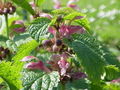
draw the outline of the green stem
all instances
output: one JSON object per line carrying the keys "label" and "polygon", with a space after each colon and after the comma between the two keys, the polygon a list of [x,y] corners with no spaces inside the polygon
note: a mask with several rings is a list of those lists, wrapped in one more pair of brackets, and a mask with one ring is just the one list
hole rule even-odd
{"label": "green stem", "polygon": [[61,83],[61,90],[67,90],[65,88],[65,84]]}
{"label": "green stem", "polygon": [[7,0],[4,0],[4,4],[6,1]]}
{"label": "green stem", "polygon": [[6,32],[8,39],[9,37],[9,32],[8,19],[8,14],[5,14],[5,18],[6,26]]}

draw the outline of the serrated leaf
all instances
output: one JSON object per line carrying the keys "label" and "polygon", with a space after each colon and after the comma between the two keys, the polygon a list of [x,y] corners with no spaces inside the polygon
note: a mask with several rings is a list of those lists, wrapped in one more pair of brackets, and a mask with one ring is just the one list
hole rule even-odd
{"label": "serrated leaf", "polygon": [[17,63],[16,64],[20,62],[19,60],[20,60],[24,57],[29,55],[39,44],[34,40],[32,40],[24,44],[22,44],[19,48],[19,49],[17,53],[12,59],[13,60]]}
{"label": "serrated leaf", "polygon": [[13,40],[7,40],[6,43],[7,47],[12,51],[17,51],[17,46],[14,41],[13,43]]}
{"label": "serrated leaf", "polygon": [[75,19],[75,17],[79,16],[83,16],[84,19],[86,16],[85,14],[78,12],[73,12],[67,15],[62,19],[67,20],[71,20]]}
{"label": "serrated leaf", "polygon": [[15,35],[13,39],[13,40],[17,46],[18,47],[21,45],[30,41],[33,40],[28,33],[22,33],[24,34]]}
{"label": "serrated leaf", "polygon": [[[82,13],[79,12],[75,12],[75,11],[65,16],[64,18],[64,20],[73,20],[73,22],[78,23],[80,26],[83,26],[86,30],[89,30],[90,29],[89,21],[87,20],[86,15]],[[83,16],[83,18],[80,18],[80,19],[75,19],[77,16]],[[75,20],[74,20],[75,19]]]}
{"label": "serrated leaf", "polygon": [[119,67],[120,70],[120,63],[117,59],[115,55],[114,55],[104,46],[100,48],[104,51],[104,58],[105,58],[108,65],[116,65],[114,66]]}
{"label": "serrated leaf", "polygon": [[36,18],[38,19],[34,20],[28,28],[29,34],[30,32],[31,38],[32,36],[35,40],[40,41],[41,38],[45,36],[48,32],[48,26],[50,22],[50,19],[44,18]]}
{"label": "serrated leaf", "polygon": [[13,2],[22,8],[28,11],[29,12],[33,15],[35,14],[35,12],[32,8],[30,4],[25,0],[12,0]]}
{"label": "serrated leaf", "polygon": [[56,10],[53,10],[52,13],[56,15],[63,14],[61,15],[66,15],[70,13],[76,11],[74,9],[66,7],[62,8]]}
{"label": "serrated leaf", "polygon": [[89,22],[86,18],[82,18],[78,20],[76,20],[73,22],[80,24],[78,25],[82,26],[87,30],[91,29],[90,28]]}
{"label": "serrated leaf", "polygon": [[106,75],[105,79],[110,80],[116,79],[120,77],[120,69],[116,67],[113,65],[109,65],[105,67]]}
{"label": "serrated leaf", "polygon": [[20,78],[19,68],[11,64],[13,63],[9,62],[0,62],[0,76],[8,85],[10,89],[11,90],[20,90],[21,86],[22,88]]}
{"label": "serrated leaf", "polygon": [[73,49],[80,61],[82,66],[83,66],[85,70],[88,75],[88,76],[91,80],[97,82],[95,81],[100,81],[101,76],[104,72],[104,66],[107,65],[116,65],[118,68],[120,64],[118,60],[114,58],[116,57],[110,53],[106,48],[105,46],[104,46],[98,41],[90,35],[87,33],[84,34],[75,34],[72,36],[73,40],[72,41],[70,40],[66,40],[65,43],[70,47]]}
{"label": "serrated leaf", "polygon": [[89,85],[88,84],[84,79],[78,79],[80,80],[75,80],[71,82],[68,82],[66,85],[66,90],[88,90]]}
{"label": "serrated leaf", "polygon": [[32,71],[30,72],[24,72],[23,75],[24,76],[23,79],[23,90],[53,90],[54,87],[57,87],[59,80],[59,76],[58,72],[53,72],[48,74],[38,71],[33,71],[35,72]]}
{"label": "serrated leaf", "polygon": [[79,60],[81,63],[81,64],[84,68],[84,69],[88,75],[88,77],[91,81],[95,82],[99,82],[104,72],[105,61],[104,60],[102,50],[101,52],[100,47],[94,38],[91,37],[87,34],[75,34],[72,36],[73,40],[72,41],[67,39],[67,40],[64,41],[69,47],[73,49],[73,50],[76,54],[79,59]]}

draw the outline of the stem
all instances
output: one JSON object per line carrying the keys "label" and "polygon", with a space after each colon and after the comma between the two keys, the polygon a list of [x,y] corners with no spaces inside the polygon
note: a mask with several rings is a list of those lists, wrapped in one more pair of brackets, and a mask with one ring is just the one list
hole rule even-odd
{"label": "stem", "polygon": [[6,33],[9,40],[9,32],[8,19],[8,14],[5,14],[5,18],[6,26]]}
{"label": "stem", "polygon": [[61,90],[67,90],[65,88],[65,84],[61,83]]}
{"label": "stem", "polygon": [[7,0],[4,0],[4,4],[6,1]]}

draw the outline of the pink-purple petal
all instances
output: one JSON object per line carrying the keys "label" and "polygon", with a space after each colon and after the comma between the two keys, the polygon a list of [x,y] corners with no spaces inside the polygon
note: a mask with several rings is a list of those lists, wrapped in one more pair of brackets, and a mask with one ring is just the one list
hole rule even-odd
{"label": "pink-purple petal", "polygon": [[40,17],[47,17],[45,18],[51,19],[53,17],[49,14],[45,13],[40,13]]}
{"label": "pink-purple petal", "polygon": [[32,61],[30,60],[35,59],[39,60],[35,57],[33,56],[28,56],[24,57],[21,61],[25,62],[26,61]]}
{"label": "pink-purple petal", "polygon": [[68,36],[75,33],[79,33],[80,34],[85,32],[84,28],[80,26],[76,26],[72,25],[68,26],[66,25],[62,25],[59,31],[62,36]]}
{"label": "pink-purple petal", "polygon": [[67,61],[62,59],[63,60],[59,60],[58,63],[60,70],[60,72],[62,76],[66,74],[66,72],[70,65]]}

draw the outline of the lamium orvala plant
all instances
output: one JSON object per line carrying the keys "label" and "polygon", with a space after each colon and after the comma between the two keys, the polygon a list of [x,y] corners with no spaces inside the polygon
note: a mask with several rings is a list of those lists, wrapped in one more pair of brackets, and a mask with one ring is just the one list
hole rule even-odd
{"label": "lamium orvala plant", "polygon": [[[116,82],[119,86],[120,70],[120,62],[116,58],[107,48],[104,44],[99,41],[94,37],[93,37],[89,22],[86,15],[80,12],[80,8],[73,2],[77,2],[77,0],[71,0],[67,3],[66,7],[62,7],[62,6],[59,0],[53,0],[55,4],[54,8],[57,9],[49,11],[39,10],[39,6],[45,0],[34,0],[30,3],[26,0],[12,0],[9,2],[5,0],[4,2],[0,2],[0,14],[5,16],[6,20],[6,27],[7,38],[3,36],[0,36],[4,42],[5,46],[0,44],[0,89],[3,90],[114,90],[113,88],[120,88],[116,86]],[[9,18],[8,20],[9,14],[14,14],[16,9],[12,2],[19,6],[25,10],[22,10],[30,13],[26,16],[26,22],[23,20],[15,20],[11,21],[11,26],[9,26]],[[115,89],[116,90],[120,89]]]}

